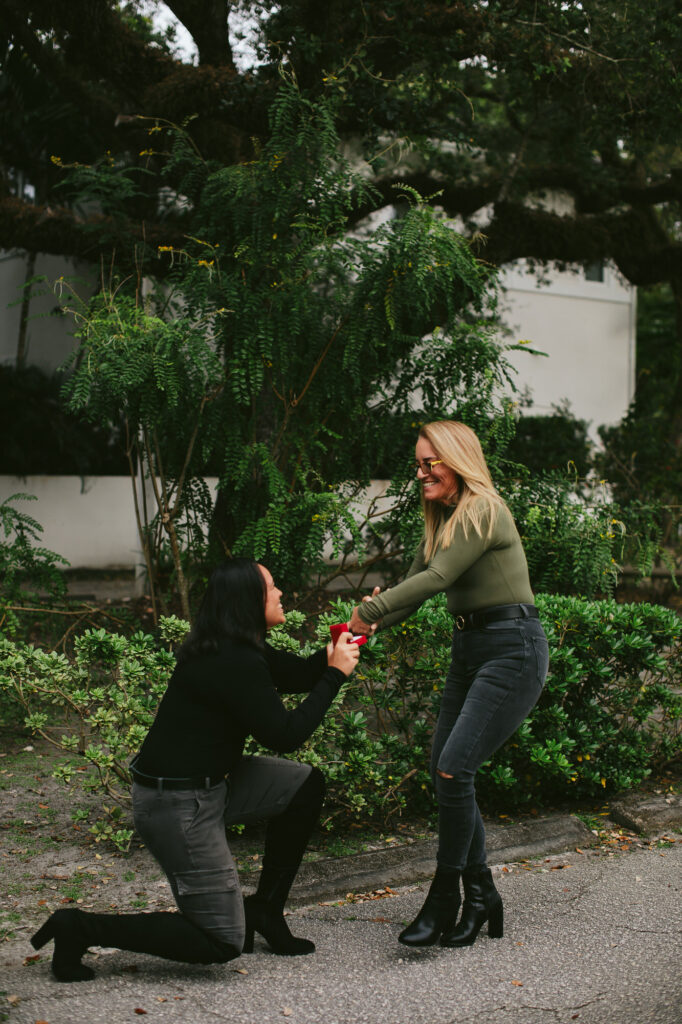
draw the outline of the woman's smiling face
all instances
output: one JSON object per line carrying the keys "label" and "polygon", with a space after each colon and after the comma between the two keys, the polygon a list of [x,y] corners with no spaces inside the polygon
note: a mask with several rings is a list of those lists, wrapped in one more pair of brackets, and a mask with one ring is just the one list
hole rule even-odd
{"label": "woman's smiling face", "polygon": [[[453,504],[456,500],[458,492],[458,481],[457,476],[453,470],[440,460],[430,441],[423,437],[419,437],[415,449],[416,461],[418,465],[417,472],[417,478],[421,484],[424,499],[428,501],[435,501],[448,505]],[[423,467],[430,462],[434,463],[428,471]]]}
{"label": "woman's smiling face", "polygon": [[269,629],[274,626],[285,622],[285,614],[281,603],[282,591],[277,588],[268,569],[259,564],[258,568],[263,576],[266,586],[265,609],[265,617],[266,627]]}

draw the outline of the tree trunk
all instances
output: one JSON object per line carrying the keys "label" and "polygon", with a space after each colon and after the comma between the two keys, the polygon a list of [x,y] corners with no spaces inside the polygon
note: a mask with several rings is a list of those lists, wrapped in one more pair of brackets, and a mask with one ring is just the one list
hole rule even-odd
{"label": "tree trunk", "polygon": [[31,296],[29,283],[35,274],[36,258],[36,252],[28,252],[27,257],[26,272],[21,307],[19,330],[16,357],[16,368],[18,371],[24,369],[26,364],[27,350],[27,329]]}

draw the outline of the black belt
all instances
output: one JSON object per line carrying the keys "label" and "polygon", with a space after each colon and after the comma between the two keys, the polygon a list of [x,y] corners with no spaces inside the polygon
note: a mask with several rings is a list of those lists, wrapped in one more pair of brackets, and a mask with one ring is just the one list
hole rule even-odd
{"label": "black belt", "polygon": [[528,618],[539,619],[538,609],[533,605],[525,604],[514,604],[495,607],[473,612],[466,615],[458,615],[454,617],[455,625],[459,631],[475,628],[479,628],[493,622],[521,618]]}
{"label": "black belt", "polygon": [[188,777],[183,778],[177,777],[160,777],[149,775],[140,771],[131,764],[129,769],[134,782],[143,786],[160,790],[195,789],[209,789],[224,781],[225,776],[196,778]]}

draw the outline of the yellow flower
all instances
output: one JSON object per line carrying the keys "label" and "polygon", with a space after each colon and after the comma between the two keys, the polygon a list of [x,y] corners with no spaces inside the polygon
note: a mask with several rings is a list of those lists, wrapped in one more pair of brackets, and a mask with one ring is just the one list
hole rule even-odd
{"label": "yellow flower", "polygon": [[62,166],[62,161],[60,157],[59,156],[51,155],[50,159],[52,163],[58,166]]}

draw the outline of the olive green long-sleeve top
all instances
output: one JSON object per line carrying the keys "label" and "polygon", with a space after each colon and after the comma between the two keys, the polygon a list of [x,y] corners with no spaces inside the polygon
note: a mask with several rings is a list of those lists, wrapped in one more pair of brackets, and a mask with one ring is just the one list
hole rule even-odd
{"label": "olive green long-sleeve top", "polygon": [[503,504],[498,510],[493,528],[489,535],[489,511],[483,516],[481,537],[469,523],[466,537],[461,522],[455,529],[450,545],[445,549],[437,548],[429,561],[425,560],[423,537],[413,562],[403,582],[359,606],[358,613],[361,619],[369,625],[381,619],[383,628],[404,620],[427,599],[443,591],[447,594],[447,609],[455,616],[493,606],[517,603],[533,603],[526,559],[518,532],[509,509]]}

